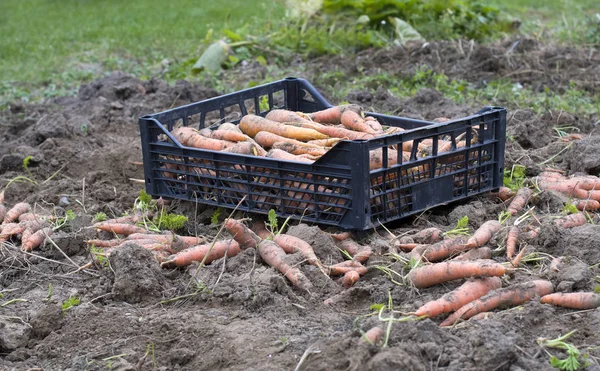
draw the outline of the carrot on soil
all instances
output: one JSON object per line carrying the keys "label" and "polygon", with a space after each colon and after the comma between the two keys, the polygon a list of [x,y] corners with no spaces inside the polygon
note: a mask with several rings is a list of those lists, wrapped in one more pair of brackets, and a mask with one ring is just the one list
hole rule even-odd
{"label": "carrot on soil", "polygon": [[541,297],[540,302],[546,304],[550,304],[563,307],[582,310],[591,309],[600,307],[600,294],[592,292],[571,292],[569,293],[555,293],[546,295]]}
{"label": "carrot on soil", "polygon": [[360,275],[357,271],[349,271],[344,274],[342,281],[342,285],[346,288],[349,288],[353,286],[359,279]]}
{"label": "carrot on soil", "polygon": [[500,187],[497,193],[490,193],[490,197],[496,197],[503,201],[506,201],[513,197],[515,194],[510,188],[506,187]]}
{"label": "carrot on soil", "polygon": [[506,254],[508,259],[512,259],[516,251],[518,240],[519,235],[519,231],[518,227],[514,226],[511,226],[507,234],[506,245]]}
{"label": "carrot on soil", "polygon": [[467,240],[466,247],[471,248],[480,247],[487,243],[502,227],[501,223],[496,220],[491,220],[483,223],[478,230],[476,230],[472,236]]}
{"label": "carrot on soil", "polygon": [[22,246],[21,249],[25,251],[30,251],[35,248],[40,246],[44,241],[46,237],[51,235],[53,231],[51,227],[47,227],[41,229],[29,236],[25,242],[22,242]]}
{"label": "carrot on soil", "polygon": [[518,267],[521,263],[523,257],[527,249],[525,246],[511,261],[511,265],[514,267]]}
{"label": "carrot on soil", "polygon": [[377,326],[375,326],[366,332],[361,339],[362,342],[367,342],[371,344],[375,344],[379,342],[383,337],[385,333],[385,332],[381,327]]}
{"label": "carrot on soil", "polygon": [[87,240],[86,243],[90,246],[94,246],[100,248],[114,247],[120,245],[125,240],[119,239],[104,240],[98,239],[94,239],[90,240]]}
{"label": "carrot on soil", "polygon": [[8,223],[4,224],[4,222],[1,226],[0,233],[0,242],[6,241],[10,239],[12,235],[16,235],[21,233],[25,230],[25,226],[21,224],[17,223]]}
{"label": "carrot on soil", "polygon": [[356,271],[359,275],[363,275],[368,272],[368,268],[364,266],[359,262],[352,260],[348,260],[343,262],[328,266],[326,268],[330,276],[331,275],[343,275],[349,271]]}
{"label": "carrot on soil", "polygon": [[[195,262],[201,262],[206,257],[205,264],[208,264],[215,260],[222,258],[226,255],[229,257],[235,256],[241,252],[240,246],[235,240],[231,239],[232,240],[216,241],[211,251],[211,244],[196,245],[177,253],[161,263],[161,267],[181,267],[189,265]],[[210,254],[208,255],[210,249]]]}
{"label": "carrot on soil", "polygon": [[555,225],[561,228],[571,228],[583,225],[587,223],[587,217],[583,212],[579,212],[574,214],[568,215],[555,220],[554,221]]}
{"label": "carrot on soil", "polygon": [[301,239],[294,236],[283,234],[279,234],[274,236],[273,241],[277,243],[286,253],[294,253],[298,252],[306,259],[309,264],[319,267],[324,273],[325,271],[320,261],[316,255],[312,247],[305,241]]}
{"label": "carrot on soil", "polygon": [[333,239],[339,241],[343,241],[352,237],[352,234],[349,232],[341,232],[339,233],[334,233],[330,234]]}
{"label": "carrot on soil", "polygon": [[408,277],[415,287],[420,288],[429,287],[438,284],[462,278],[475,277],[502,276],[508,271],[503,265],[490,260],[473,260],[465,261],[451,260],[445,262],[435,263],[414,268],[408,275]]}
{"label": "carrot on soil", "polygon": [[303,290],[308,291],[312,288],[312,284],[304,274],[296,267],[290,265],[285,262],[286,255],[282,248],[273,241],[269,240],[262,240],[258,245],[257,250],[262,259],[268,264],[280,272],[295,286]]}
{"label": "carrot on soil", "polygon": [[260,243],[261,239],[260,237],[256,235],[253,231],[242,223],[232,218],[228,218],[225,222],[224,226],[233,236],[234,240],[238,242],[241,248],[254,248]]}
{"label": "carrot on soil", "polygon": [[532,194],[532,191],[528,188],[520,188],[517,192],[513,199],[508,207],[508,212],[512,215],[516,215],[520,211],[526,206],[528,201]]}
{"label": "carrot on soil", "polygon": [[440,241],[443,236],[443,232],[438,228],[434,227],[430,227],[422,230],[415,234],[410,236],[416,243],[427,244],[432,244]]}
{"label": "carrot on soil", "polygon": [[469,303],[460,308],[443,321],[440,326],[449,326],[454,324],[461,319],[466,320],[479,313],[490,311],[501,306],[513,306],[520,305],[528,301],[537,296],[543,296],[553,292],[553,285],[550,281],[542,280],[535,280],[526,283],[518,284],[505,288],[493,290],[484,296]]}
{"label": "carrot on soil", "polygon": [[23,203],[18,203],[8,210],[7,210],[2,223],[5,224],[11,223],[18,220],[19,216],[29,211],[30,207],[31,206],[27,203],[21,202]]}
{"label": "carrot on soil", "polygon": [[453,258],[452,260],[457,260],[461,261],[470,260],[487,259],[491,259],[492,255],[492,251],[490,247],[485,246],[478,248],[472,249],[464,253]]}
{"label": "carrot on soil", "polygon": [[452,312],[458,309],[472,301],[479,298],[492,290],[499,289],[502,285],[502,280],[498,277],[484,277],[486,278],[472,279],[468,280],[456,289],[444,295],[440,298],[436,300],[428,302],[419,308],[414,312],[414,316],[423,316],[434,317],[444,313]]}
{"label": "carrot on soil", "polygon": [[135,233],[146,233],[148,232],[145,228],[130,224],[118,223],[109,223],[103,222],[94,225],[93,227],[100,230],[117,234],[125,235],[129,235]]}
{"label": "carrot on soil", "polygon": [[455,238],[450,238],[431,245],[422,245],[412,250],[410,254],[411,258],[420,259],[432,262],[439,261],[467,250],[471,248],[465,245],[465,237],[457,237]]}
{"label": "carrot on soil", "polygon": [[1,224],[5,216],[7,210],[4,204],[0,203],[0,222]]}
{"label": "carrot on soil", "polygon": [[592,211],[599,210],[600,208],[600,202],[596,200],[588,199],[590,200],[584,200],[576,201],[575,204],[576,208],[581,211],[585,211],[588,210]]}

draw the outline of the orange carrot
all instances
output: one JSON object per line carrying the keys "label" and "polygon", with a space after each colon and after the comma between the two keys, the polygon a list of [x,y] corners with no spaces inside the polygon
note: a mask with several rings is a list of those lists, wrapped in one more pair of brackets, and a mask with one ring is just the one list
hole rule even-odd
{"label": "orange carrot", "polygon": [[529,282],[491,291],[482,297],[467,304],[456,311],[440,324],[440,326],[449,326],[454,324],[461,319],[465,320],[479,313],[489,311],[499,307],[520,305],[530,300],[536,296],[543,296],[553,292],[553,286],[551,282],[543,280],[536,280]]}
{"label": "orange carrot", "polygon": [[[376,150],[370,151],[370,170],[378,169],[383,167],[383,152],[381,148]],[[387,153],[388,162],[387,166],[390,167],[398,163],[398,152],[388,148]],[[405,162],[410,159],[410,154],[402,151],[402,161]]]}
{"label": "orange carrot", "polygon": [[579,187],[575,187],[573,195],[581,199],[589,199],[593,200],[600,201],[600,190],[592,190],[588,191],[580,188]]}
{"label": "orange carrot", "polygon": [[426,265],[412,269],[408,277],[415,287],[420,288],[429,287],[441,283],[463,278],[474,277],[501,276],[505,274],[507,270],[503,265],[489,260],[478,260],[460,261],[452,260],[448,261]]}
{"label": "orange carrot", "polygon": [[108,224],[119,223],[134,224],[142,220],[143,216],[141,213],[140,214],[136,214],[126,215],[121,217],[110,219],[100,222],[93,224],[92,227],[94,227],[97,225],[104,225]]}
{"label": "orange carrot", "polygon": [[313,144],[317,146],[324,147],[332,147],[344,139],[340,138],[331,138],[327,139],[313,140],[306,142],[309,144]]}
{"label": "orange carrot", "polygon": [[420,259],[422,258],[427,261],[433,262],[442,260],[453,255],[456,255],[471,248],[465,244],[465,238],[461,237],[457,237],[455,238],[450,238],[431,245],[424,245],[421,247],[413,249],[410,254],[411,258]]}
{"label": "orange carrot", "polygon": [[452,259],[453,260],[463,260],[461,261],[467,260],[490,259],[492,256],[492,252],[491,248],[485,246],[483,247],[482,247],[470,250]]}
{"label": "orange carrot", "polygon": [[520,233],[520,237],[521,237],[528,240],[536,238],[540,234],[541,230],[541,228],[540,227],[536,227],[524,233]]}
{"label": "orange carrot", "polygon": [[555,293],[546,295],[541,297],[540,302],[544,304],[550,304],[563,307],[575,309],[584,310],[600,307],[600,295],[593,292],[572,292],[570,293]]}
{"label": "orange carrot", "polygon": [[600,202],[596,200],[588,199],[590,200],[585,199],[587,200],[581,200],[576,202],[575,205],[578,210],[582,211],[591,210],[589,211],[594,211],[600,209]]}
{"label": "orange carrot", "polygon": [[258,144],[252,141],[245,141],[243,142],[238,142],[234,144],[234,145],[222,150],[221,152],[241,154],[257,156],[260,156],[261,153],[266,154],[266,150],[258,148]]}
{"label": "orange carrot", "polygon": [[18,220],[19,216],[29,211],[30,207],[31,206],[27,203],[22,202],[24,203],[18,203],[8,210],[5,215],[2,223],[5,224],[11,223]]}
{"label": "orange carrot", "polygon": [[173,130],[172,135],[183,145],[189,147],[199,148],[207,150],[219,151],[232,146],[236,143],[227,141],[215,139],[208,138],[201,135],[199,133],[197,130],[187,127],[181,127]]}
{"label": "orange carrot", "polygon": [[490,193],[490,197],[496,197],[503,201],[506,201],[513,197],[515,194],[510,188],[506,187],[500,187],[498,192],[494,193]]}
{"label": "orange carrot", "polygon": [[145,228],[134,225],[121,223],[107,223],[103,222],[92,226],[95,228],[103,231],[115,233],[115,234],[128,235],[135,233],[146,233],[148,232]]}
{"label": "orange carrot", "polygon": [[503,227],[497,220],[491,220],[484,222],[476,232],[467,240],[466,247],[471,248],[480,247],[487,243],[493,236],[496,233]]}
{"label": "orange carrot", "polygon": [[152,239],[158,242],[172,242],[176,239],[180,239],[186,247],[190,247],[194,245],[202,244],[207,239],[203,237],[186,236],[182,236],[170,233],[166,234],[159,234],[137,233],[127,236],[127,240],[148,239]]}
{"label": "orange carrot", "polygon": [[267,153],[266,157],[280,160],[297,162],[306,163],[312,164],[314,161],[300,156],[294,155],[285,151],[278,149],[272,149]]}
{"label": "orange carrot", "polygon": [[360,276],[358,272],[354,271],[349,271],[344,274],[342,281],[342,285],[346,288],[350,288],[351,287],[359,280]]}
{"label": "orange carrot", "polygon": [[339,105],[341,106],[336,106],[323,110],[311,113],[308,115],[310,119],[319,123],[330,124],[339,124],[343,113],[348,106],[349,105]]}
{"label": "orange carrot", "polygon": [[405,251],[412,251],[417,248],[422,247],[419,254],[420,257],[421,253],[427,244],[407,243],[399,243],[399,241],[394,241],[393,244],[396,247]]}
{"label": "orange carrot", "polygon": [[359,252],[354,255],[353,256],[353,260],[359,262],[363,263],[367,261],[369,259],[373,252],[370,246],[364,246]]}
{"label": "orange carrot", "polygon": [[343,241],[352,237],[352,236],[350,232],[341,232],[339,233],[334,233],[330,234],[333,239],[339,241]]}
{"label": "orange carrot", "polygon": [[280,149],[293,154],[296,155],[308,154],[310,155],[319,157],[323,155],[327,152],[327,149],[321,148],[316,148],[309,146],[303,145],[303,143],[297,144],[292,143],[288,142],[275,142],[272,147],[274,149]]}
{"label": "orange carrot", "polygon": [[301,145],[313,148],[322,149],[324,147],[308,143],[304,143],[304,142],[293,139],[282,137],[282,136],[265,131],[261,131],[255,135],[254,140],[259,144],[265,148],[272,148],[275,143],[279,142],[283,142],[290,143],[296,145]]}
{"label": "orange carrot", "polygon": [[[354,257],[367,247],[360,246],[356,241],[355,241],[351,239],[347,239],[342,241],[337,242],[337,246],[342,250],[346,251],[350,256]],[[368,258],[368,256],[364,257],[362,255],[361,260],[353,259],[362,262],[366,261]],[[371,248],[367,246],[370,252]]]}
{"label": "orange carrot", "polygon": [[218,130],[221,130],[234,131],[238,133],[242,133],[243,134],[241,130],[239,129],[238,125],[231,123],[222,123],[222,124],[218,126]]}
{"label": "orange carrot", "polygon": [[527,249],[526,247],[522,249],[521,250],[515,257],[511,262],[511,264],[513,267],[517,267],[519,266],[524,255]]}
{"label": "orange carrot", "polygon": [[363,275],[368,272],[368,268],[364,267],[361,263],[353,260],[348,260],[343,262],[329,266],[327,268],[330,275],[342,275],[349,271],[356,271],[359,275]]}
{"label": "orange carrot", "polygon": [[319,139],[327,139],[328,136],[312,129],[307,129],[279,123],[263,118],[263,117],[250,114],[243,117],[239,125],[240,129],[249,136],[254,137],[259,131],[266,131],[288,138],[304,141]]}
{"label": "orange carrot", "polygon": [[311,122],[299,114],[299,113],[292,111],[281,109],[274,109],[267,113],[265,118],[273,121],[282,123],[297,122]]}
{"label": "orange carrot", "polygon": [[240,132],[229,130],[213,130],[206,128],[199,131],[200,134],[208,138],[228,141],[235,142],[242,142],[246,141],[250,139],[250,137]]}
{"label": "orange carrot", "polygon": [[286,253],[294,253],[298,252],[307,260],[309,264],[322,268],[322,264],[316,255],[312,247],[305,241],[301,239],[294,236],[283,234],[279,234],[274,236],[273,241],[277,243]]}
{"label": "orange carrot", "polygon": [[51,235],[53,231],[49,226],[45,228],[41,229],[29,236],[26,241],[22,243],[21,249],[24,251],[30,251],[35,248],[40,246],[44,241],[46,237]]}
{"label": "orange carrot", "polygon": [[358,106],[354,105],[350,105],[344,109],[340,120],[342,125],[348,129],[366,133],[371,134],[377,134],[379,131],[374,130],[370,125],[366,123],[364,119],[361,115],[362,111]]}
{"label": "orange carrot", "polygon": [[211,244],[206,244],[193,246],[178,253],[161,263],[161,267],[181,267],[189,265],[196,261],[201,262],[206,257],[205,264],[208,264],[215,260],[222,258],[226,255],[230,257],[236,256],[241,250],[239,244],[234,240],[227,240],[215,242],[211,251]]}
{"label": "orange carrot", "polygon": [[240,222],[232,218],[228,218],[225,222],[225,228],[232,234],[235,241],[239,244],[242,249],[247,248],[254,248],[261,242],[261,238],[255,234],[252,230]]}
{"label": "orange carrot", "polygon": [[382,339],[385,334],[385,332],[381,327],[377,326],[376,326],[364,333],[361,339],[361,342],[365,342],[373,345],[377,343]]}
{"label": "orange carrot", "polygon": [[266,263],[280,272],[295,286],[303,290],[308,291],[312,288],[312,284],[304,274],[296,267],[292,266],[285,262],[286,258],[286,255],[282,248],[273,241],[269,240],[262,240],[257,247],[259,254]]}
{"label": "orange carrot", "polygon": [[453,312],[472,301],[481,297],[490,291],[502,287],[502,280],[498,277],[486,277],[484,278],[467,280],[464,284],[460,286],[456,289],[444,295],[438,299],[427,303],[415,311],[414,315],[419,317],[423,316],[434,317],[444,313]]}
{"label": "orange carrot", "polygon": [[517,247],[519,233],[519,229],[515,226],[511,226],[507,234],[506,247],[506,251],[507,257],[508,259],[512,259]]}
{"label": "orange carrot", "polygon": [[587,219],[585,214],[581,212],[569,215],[554,220],[555,225],[561,228],[571,228],[583,225],[587,223]]}
{"label": "orange carrot", "polygon": [[349,130],[343,127],[324,125],[316,123],[310,123],[306,122],[304,123],[290,123],[287,125],[294,126],[304,128],[312,129],[328,136],[332,138],[339,138],[349,140],[358,140],[362,139],[364,140],[376,138],[374,134],[365,133]]}
{"label": "orange carrot", "polygon": [[0,232],[0,242],[6,241],[12,237],[10,236],[16,235],[21,233],[25,230],[25,226],[18,223],[3,223],[0,227],[1,227]]}
{"label": "orange carrot", "polygon": [[525,207],[528,201],[532,194],[531,190],[527,188],[520,188],[517,192],[513,199],[508,208],[508,212],[512,215],[516,215],[519,211]]}

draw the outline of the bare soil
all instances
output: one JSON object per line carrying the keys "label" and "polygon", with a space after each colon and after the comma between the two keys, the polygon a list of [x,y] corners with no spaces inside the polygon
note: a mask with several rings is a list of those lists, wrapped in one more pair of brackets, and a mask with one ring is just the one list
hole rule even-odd
{"label": "bare soil", "polygon": [[[296,289],[280,274],[262,262],[254,249],[247,249],[237,256],[220,260],[200,269],[195,264],[186,269],[161,269],[150,252],[133,243],[111,255],[108,267],[98,266],[74,272],[91,259],[85,240],[96,235],[88,227],[97,211],[117,216],[129,210],[143,185],[131,180],[143,178],[137,117],[219,95],[217,91],[184,81],[171,86],[160,80],[144,81],[116,72],[81,88],[77,97],[58,98],[44,104],[14,105],[0,115],[0,185],[22,175],[34,181],[13,182],[6,191],[6,205],[24,201],[47,213],[73,209],[79,216],[52,238],[58,247],[48,244],[33,252],[41,258],[23,254],[13,243],[0,247],[0,369],[89,370],[427,370],[551,370],[548,353],[537,345],[537,338],[554,338],[574,329],[578,331],[568,340],[589,356],[587,370],[600,370],[600,310],[576,311],[541,304],[535,300],[516,308],[495,311],[488,319],[466,321],[452,328],[439,328],[439,318],[393,323],[387,347],[363,344],[359,333],[382,323],[370,305],[392,302],[398,313],[406,313],[460,285],[460,281],[416,291],[396,276],[394,282],[374,266],[387,265],[401,274],[407,269],[386,255],[391,249],[384,230],[368,234],[360,243],[370,244],[375,253],[367,263],[372,269],[348,290],[310,265],[298,264],[313,284],[310,294]],[[519,81],[538,87],[565,88],[571,81],[584,90],[597,91],[600,86],[600,56],[587,50],[543,46],[530,39],[490,46],[436,42],[424,48],[401,48],[345,59],[340,57],[317,61],[315,70],[298,72],[318,86],[318,73],[343,65],[350,76],[360,73],[361,68],[379,68],[405,74],[422,62],[453,77],[475,80],[518,76]],[[598,175],[600,167],[596,118],[552,111],[539,116],[524,108],[509,113],[506,165],[525,164],[531,177],[549,165],[569,173],[582,172]],[[550,225],[550,215],[557,215],[565,202],[557,194],[543,193],[532,202],[544,227],[541,235],[526,246],[542,258],[531,262],[505,278],[504,286],[539,278],[552,280],[556,291],[595,290],[600,274],[600,227],[597,223],[562,231]],[[345,99],[377,110],[394,111],[421,118],[461,117],[481,108],[457,105],[432,90],[424,90],[408,100],[399,100],[383,90],[354,92]],[[499,214],[506,206],[483,195],[459,205],[441,207],[391,226],[396,235],[434,225],[449,231],[460,217],[468,215],[472,229]],[[330,264],[344,260],[328,234],[316,226],[293,223],[289,233],[308,240],[322,260]],[[213,210],[186,202],[173,202],[173,210],[191,218],[182,233],[215,236],[217,227],[209,224]],[[587,137],[568,146],[554,137],[554,126],[577,126]],[[504,262],[502,233],[488,244],[497,251],[494,259]],[[549,268],[550,256],[564,257],[557,273]],[[70,297],[81,299],[79,305],[63,311],[62,303]],[[28,168],[23,170],[23,158],[32,156]],[[566,357],[563,351],[550,350],[555,356]],[[323,304],[332,297],[334,305]]]}

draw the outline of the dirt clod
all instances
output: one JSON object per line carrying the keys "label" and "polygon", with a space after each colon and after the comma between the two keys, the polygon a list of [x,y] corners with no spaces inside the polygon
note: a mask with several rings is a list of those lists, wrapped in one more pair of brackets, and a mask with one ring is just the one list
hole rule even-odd
{"label": "dirt clod", "polygon": [[22,322],[15,318],[0,318],[0,353],[8,353],[27,344],[31,335],[31,329],[27,324]]}

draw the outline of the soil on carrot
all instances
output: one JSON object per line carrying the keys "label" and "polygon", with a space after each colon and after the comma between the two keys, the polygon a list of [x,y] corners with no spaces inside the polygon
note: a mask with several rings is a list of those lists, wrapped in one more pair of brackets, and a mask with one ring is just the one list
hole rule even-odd
{"label": "soil on carrot", "polygon": [[[62,214],[71,208],[79,215],[53,237],[54,242],[34,251],[42,258],[25,255],[11,242],[0,247],[0,369],[159,370],[385,370],[390,369],[431,370],[550,370],[550,355],[535,342],[539,338],[555,338],[572,330],[578,331],[568,340],[589,356],[589,369],[599,368],[600,310],[576,311],[544,305],[535,300],[514,308],[493,311],[486,319],[470,320],[451,328],[439,328],[442,318],[390,322],[390,315],[399,320],[423,304],[459,286],[462,282],[453,282],[416,291],[403,277],[408,271],[407,254],[400,251],[395,259],[387,231],[379,230],[360,237],[359,244],[370,244],[374,252],[366,264],[370,270],[349,290],[297,256],[291,258],[314,285],[309,293],[293,288],[283,275],[266,265],[254,249],[245,249],[238,256],[220,259],[203,268],[196,264],[184,269],[161,269],[150,253],[133,243],[107,259],[93,259],[85,241],[96,236],[90,227],[93,216],[102,211],[112,218],[130,210],[143,185],[134,180],[143,178],[137,117],[219,95],[217,91],[183,81],[171,86],[159,80],[141,81],[117,72],[81,88],[77,97],[55,99],[46,104],[14,105],[0,116],[0,179],[3,184],[15,179],[5,192],[6,205],[29,201],[38,211]],[[404,48],[351,60],[331,59],[329,66],[359,64],[400,70],[417,61],[427,62],[456,78],[475,79],[513,73],[533,84],[540,78],[564,88],[572,80],[586,89],[597,89],[598,78],[581,75],[582,64],[592,62],[576,50],[543,47],[530,40],[523,40],[506,53],[514,44],[470,49],[470,44],[437,44],[422,50]],[[551,225],[552,216],[559,215],[565,200],[546,192],[531,201],[544,226],[539,237],[519,246],[531,252],[521,267],[505,277],[504,286],[536,279],[551,279],[556,291],[597,290],[600,273],[599,226],[590,224],[562,231]],[[524,164],[530,177],[551,165],[568,173],[584,170],[596,176],[599,149],[587,142],[562,142],[556,138],[552,126],[576,126],[586,135],[594,132],[593,119],[557,113],[538,115],[522,109],[508,116],[507,169],[514,164]],[[423,90],[410,99],[401,100],[381,91],[352,91],[345,100],[377,110],[398,111],[416,118],[462,117],[481,108],[456,105],[434,90]],[[466,202],[437,208],[389,227],[396,236],[434,226],[446,231],[454,229],[459,219],[468,215],[470,233],[487,220],[495,219],[507,206],[484,195]],[[187,202],[172,202],[173,211],[190,218],[180,233],[215,237],[220,226],[211,224],[215,210]],[[310,242],[323,263],[332,264],[345,259],[330,237],[317,227],[292,222],[288,232]],[[360,334],[377,325],[388,331],[387,346],[365,344]],[[505,263],[502,233],[488,243],[497,261]],[[558,61],[567,51],[572,61],[555,73]],[[564,257],[556,270],[550,268],[551,257]],[[393,310],[378,315],[379,307],[392,304]],[[564,351],[551,349],[550,354],[566,359]],[[92,260],[92,268],[77,270]]]}

